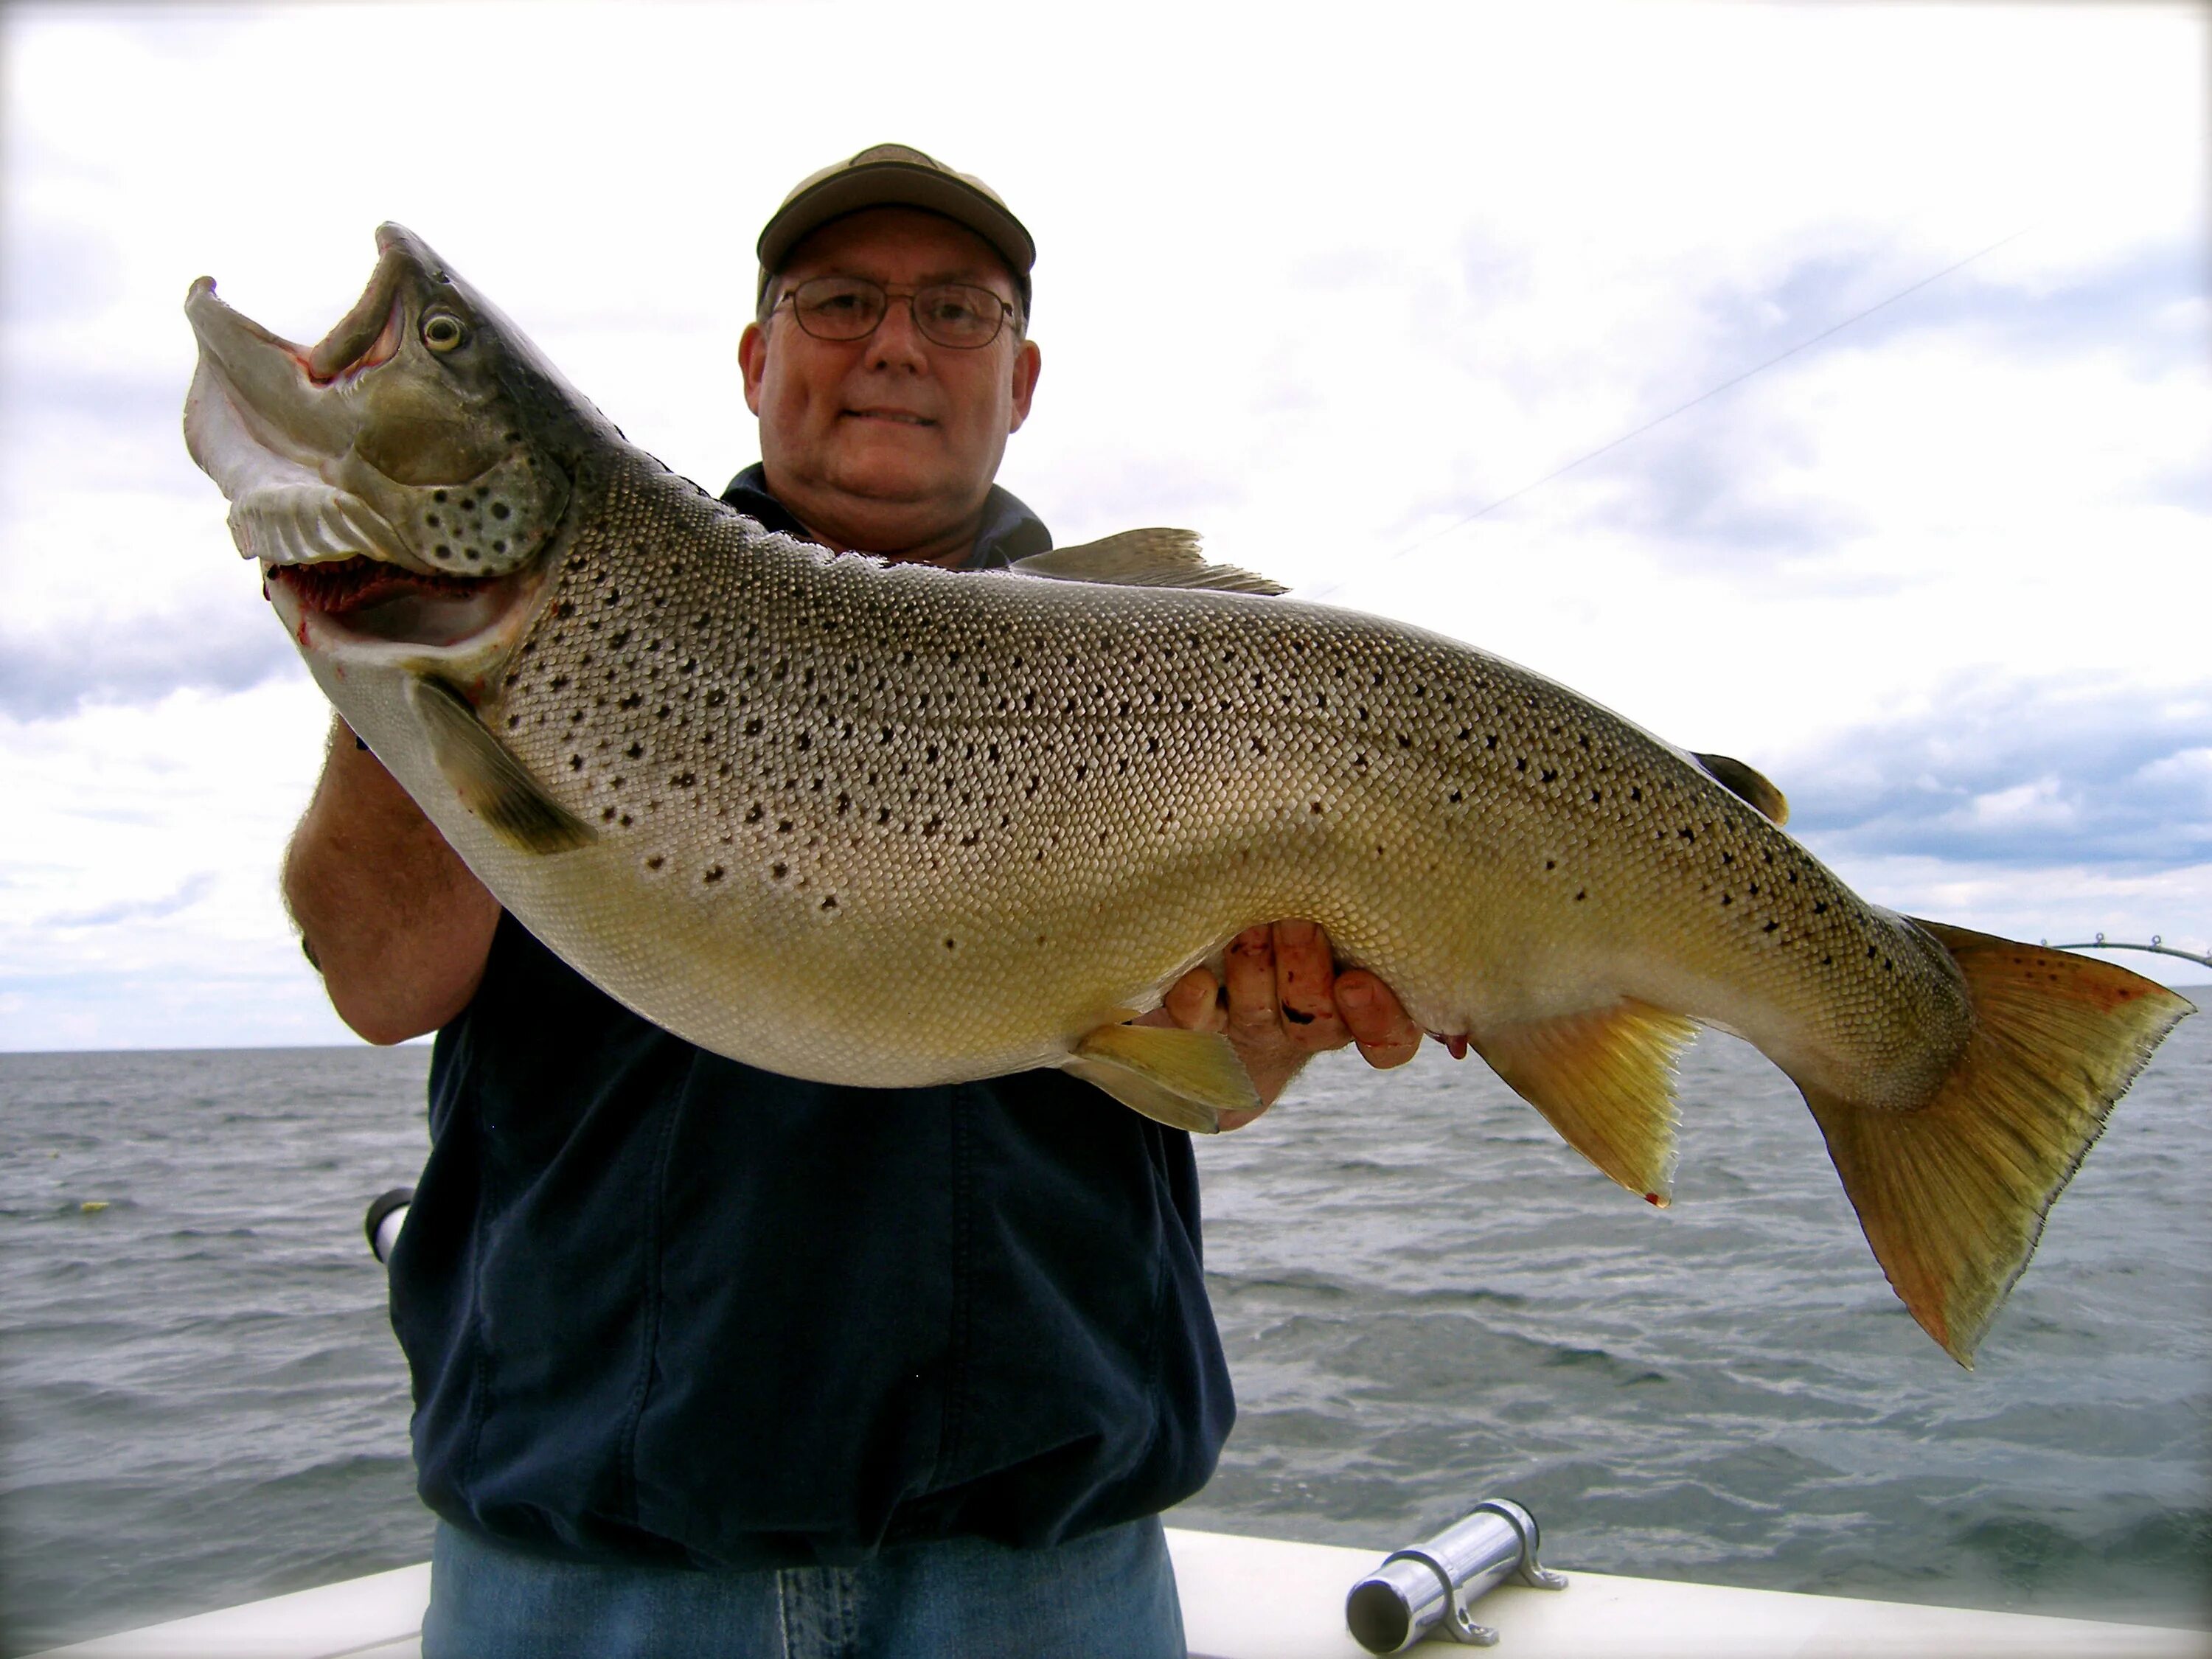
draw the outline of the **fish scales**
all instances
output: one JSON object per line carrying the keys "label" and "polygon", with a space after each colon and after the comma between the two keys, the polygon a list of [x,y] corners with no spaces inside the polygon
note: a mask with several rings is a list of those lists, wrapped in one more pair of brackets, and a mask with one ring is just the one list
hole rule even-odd
{"label": "fish scales", "polygon": [[836,555],[763,531],[633,448],[505,319],[410,234],[388,225],[363,299],[313,350],[278,340],[194,283],[185,306],[202,348],[185,420],[188,446],[230,498],[232,532],[330,700],[497,900],[609,994],[701,1046],[776,1071],[833,1082],[899,1087],[1058,1065],[1165,1122],[1206,1129],[1255,1098],[1225,1038],[1127,1024],[1246,926],[1296,915],[1321,923],[1345,963],[1374,969],[1424,1026],[1468,1043],[1608,1176],[1659,1204],[1674,1169],[1674,1055],[1701,1021],[1747,1036],[1799,1085],[1881,1267],[1915,1320],[1964,1364],[2033,1250],[2044,1218],[2131,1079],[2189,1004],[2123,969],[1889,912],[1861,899],[1783,830],[1780,793],[1741,761],[1681,752],[1560,684],[1452,640],[1382,619],[1269,597],[1249,574],[1206,565],[1182,532],[1137,532],[978,575]]}
{"label": "fish scales", "polygon": [[[1042,1064],[1116,1008],[1147,1008],[1181,972],[1250,922],[1294,914],[1320,921],[1345,959],[1381,974],[1428,1029],[1458,1033],[1632,994],[1703,1018],[1771,1024],[1717,985],[1762,981],[1787,1023],[1832,1008],[1830,1069],[1924,1091],[1927,1027],[1964,1033],[1964,1004],[1946,957],[1900,923],[1856,901],[1809,854],[1662,744],[1546,679],[1450,640],[1334,609],[1244,596],[975,577],[837,556],[757,531],[665,475],[643,469],[613,487],[590,531],[561,550],[540,618],[484,711],[535,776],[714,934],[757,934],[795,1000],[839,1009],[827,1040],[754,988],[720,988],[673,1027],[697,1042],[838,1082],[900,1085]],[[1659,943],[1708,937],[1715,960],[1638,972]],[[635,1004],[665,1006],[664,987],[618,974],[611,988]]]}

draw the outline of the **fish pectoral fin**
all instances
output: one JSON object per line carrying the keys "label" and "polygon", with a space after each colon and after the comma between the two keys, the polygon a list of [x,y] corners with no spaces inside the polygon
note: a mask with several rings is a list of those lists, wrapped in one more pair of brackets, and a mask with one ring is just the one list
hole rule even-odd
{"label": "fish pectoral fin", "polygon": [[1127,531],[1091,543],[1054,550],[1014,562],[1011,568],[1018,574],[1067,580],[1116,585],[1167,586],[1279,595],[1287,591],[1282,585],[1242,568],[1208,563],[1200,553],[1199,534],[1185,530],[1158,527]]}
{"label": "fish pectoral fin", "polygon": [[1875,1257],[1912,1317],[1963,1366],[1971,1369],[1973,1352],[2007,1292],[2031,1257],[2048,1209],[2101,1131],[2111,1107],[2191,1003],[2165,988],[2111,963],[1918,920],[1914,923],[1946,947],[1964,977],[1973,1018],[1960,1057],[1926,1105],[1907,1110],[1866,1105],[1799,1082]]}
{"label": "fish pectoral fin", "polygon": [[1541,1113],[1567,1142],[1615,1182],[1662,1207],[1669,1201],[1675,1163],[1674,1061],[1697,1029],[1694,1022],[1632,999],[1611,1006],[1478,1032],[1469,1041],[1501,1079]]}
{"label": "fish pectoral fin", "polygon": [[570,850],[597,840],[597,832],[549,797],[521,763],[483,724],[472,705],[449,683],[419,674],[408,682],[407,700],[421,720],[439,769],[466,807],[507,843],[524,852],[546,855]]}
{"label": "fish pectoral fin", "polygon": [[1261,1104],[1249,1076],[1226,1036],[1174,1028],[1109,1024],[1087,1035],[1061,1068],[1090,1083],[1139,1114],[1174,1128],[1209,1134],[1218,1132],[1222,1112],[1257,1110]]}
{"label": "fish pectoral fin", "polygon": [[1727,756],[1692,751],[1692,758],[1712,779],[1755,808],[1778,826],[1785,825],[1790,812],[1785,795],[1768,779],[1743,762]]}

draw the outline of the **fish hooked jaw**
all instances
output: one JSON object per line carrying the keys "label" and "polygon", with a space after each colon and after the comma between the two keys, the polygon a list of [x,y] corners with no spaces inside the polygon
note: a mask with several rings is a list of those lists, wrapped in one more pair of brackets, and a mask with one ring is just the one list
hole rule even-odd
{"label": "fish hooked jaw", "polygon": [[184,417],[188,449],[230,501],[229,527],[240,553],[263,563],[264,590],[303,652],[375,655],[410,649],[474,657],[495,648],[544,587],[539,555],[567,507],[568,476],[526,433],[532,425],[515,404],[510,376],[526,345],[404,228],[386,224],[377,231],[378,261],[360,297],[314,346],[286,340],[222,301],[210,277],[192,283],[185,306],[200,353]]}
{"label": "fish hooked jaw", "polygon": [[[313,353],[276,336],[220,301],[212,279],[202,276],[191,284],[185,307],[201,352],[186,402],[184,425],[188,451],[230,501],[229,528],[241,555],[270,565],[306,564],[368,556],[428,574],[390,524],[362,497],[331,483],[325,472],[352,447],[361,419],[347,394],[398,325],[388,319],[344,368],[319,379],[313,369]],[[372,296],[381,288],[390,318],[399,308],[387,283],[371,284]]]}

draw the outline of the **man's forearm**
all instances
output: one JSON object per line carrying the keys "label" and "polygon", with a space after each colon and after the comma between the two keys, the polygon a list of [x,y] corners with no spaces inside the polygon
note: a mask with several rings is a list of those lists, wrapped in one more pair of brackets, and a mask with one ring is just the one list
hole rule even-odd
{"label": "man's forearm", "polygon": [[343,722],[334,722],[323,775],[287,851],[283,883],[284,899],[338,1013],[357,1033],[374,1043],[395,1042],[438,1028],[465,1008],[480,981],[500,907],[371,752],[361,748]]}

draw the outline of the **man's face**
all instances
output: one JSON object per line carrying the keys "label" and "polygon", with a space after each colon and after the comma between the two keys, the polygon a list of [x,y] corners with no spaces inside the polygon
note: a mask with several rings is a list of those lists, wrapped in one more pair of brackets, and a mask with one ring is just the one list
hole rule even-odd
{"label": "man's face", "polygon": [[[999,466],[1008,435],[1025,420],[1040,362],[1037,349],[1006,326],[988,347],[963,350],[937,345],[918,332],[905,300],[895,299],[874,333],[858,342],[821,341],[805,332],[784,304],[764,331],[750,325],[739,344],[747,404],[760,418],[761,448],[770,488],[811,528],[848,544],[883,550],[917,544],[977,512]],[[983,240],[947,219],[921,211],[890,207],[859,213],[826,225],[796,247],[781,272],[781,292],[820,275],[860,276],[900,290],[948,281],[972,283],[1014,301],[1017,291],[1004,262]]]}

